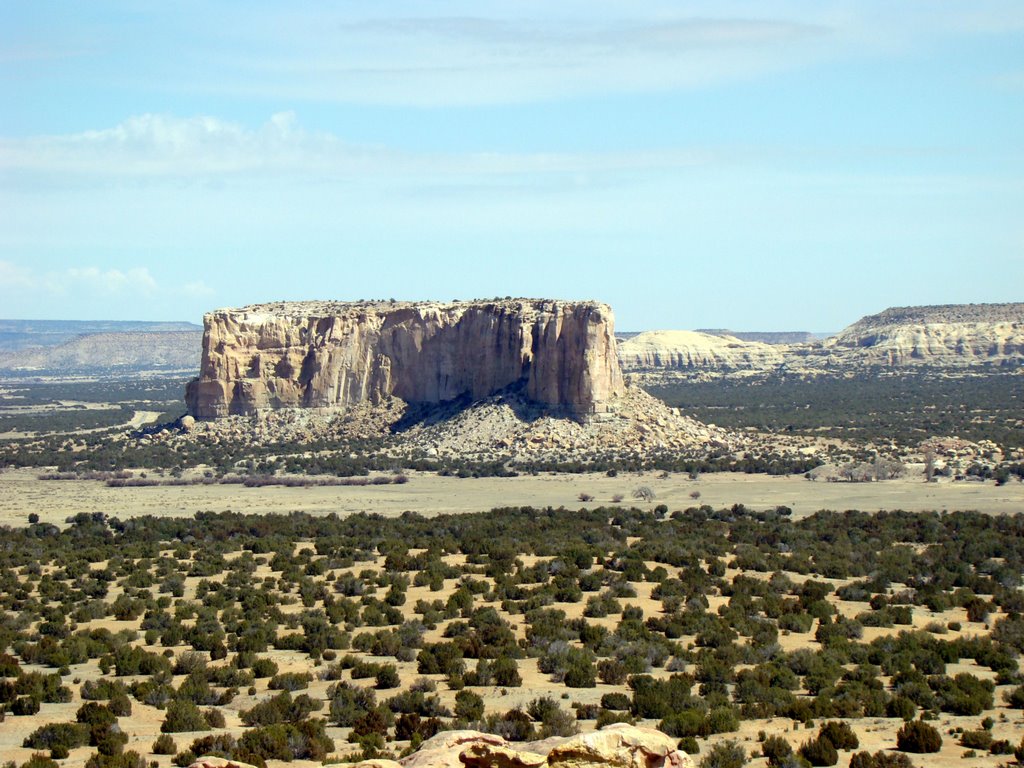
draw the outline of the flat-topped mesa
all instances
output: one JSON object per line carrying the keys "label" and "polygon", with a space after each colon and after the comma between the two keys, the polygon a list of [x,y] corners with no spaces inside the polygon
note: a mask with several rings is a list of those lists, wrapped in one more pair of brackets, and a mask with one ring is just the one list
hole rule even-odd
{"label": "flat-topped mesa", "polygon": [[1024,303],[948,305],[890,308],[878,314],[865,317],[824,342],[820,351],[842,364],[897,366],[929,365],[936,367],[951,367],[994,366],[1006,368],[1019,367],[1024,361]]}
{"label": "flat-topped mesa", "polygon": [[411,403],[440,403],[468,396],[475,401],[519,384],[529,400],[580,417],[609,411],[625,389],[615,345],[613,312],[605,303],[509,299],[444,303],[424,302],[287,302],[218,310],[205,315],[200,376],[187,385],[186,400],[190,413],[201,420],[287,407],[334,408],[394,396]]}

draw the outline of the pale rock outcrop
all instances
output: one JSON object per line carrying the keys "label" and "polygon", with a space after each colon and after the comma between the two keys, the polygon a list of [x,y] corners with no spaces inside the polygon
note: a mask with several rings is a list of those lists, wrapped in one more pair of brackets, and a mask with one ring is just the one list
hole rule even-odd
{"label": "pale rock outcrop", "polygon": [[926,369],[966,371],[1014,370],[1024,366],[1024,303],[896,307],[863,318],[832,337],[811,343],[769,344],[735,338],[722,332],[658,331],[638,334],[618,345],[623,369],[636,381],[656,386],[675,381],[718,376],[739,377],[783,371],[792,374],[830,375],[875,368],[917,370]]}
{"label": "pale rock outcrop", "polygon": [[592,766],[606,766],[610,768],[693,768],[693,762],[687,754],[677,749],[675,740],[659,730],[619,723],[608,726],[599,731],[578,735],[552,749],[548,756],[548,766],[563,768],[588,768]]}
{"label": "pale rock outcrop", "polygon": [[196,759],[188,768],[257,768],[251,764],[235,760],[232,760],[214,756],[204,756]]}
{"label": "pale rock outcrop", "polygon": [[619,344],[619,355],[624,371],[713,369],[718,370],[742,370],[746,369],[765,370],[779,366],[784,362],[783,351],[779,346],[758,342],[743,341],[732,336],[716,335],[694,331],[652,331],[639,334]]}
{"label": "pale rock outcrop", "polygon": [[190,413],[200,419],[249,414],[285,407],[337,408],[394,396],[408,403],[441,403],[465,397],[475,400],[518,385],[530,401],[577,415],[607,412],[625,388],[619,367],[611,309],[597,302],[559,302],[540,299],[440,303],[371,302],[349,303],[313,302],[268,304],[214,311],[205,316],[200,376],[188,385],[186,397]]}
{"label": "pale rock outcrop", "polygon": [[469,768],[538,768],[548,763],[545,755],[527,751],[519,751],[507,746],[492,745],[485,743],[476,743],[463,750],[459,756],[461,763]]}
{"label": "pale rock outcrop", "polygon": [[[694,763],[686,753],[676,748],[675,740],[658,730],[618,722],[598,731],[558,740],[546,755],[525,749],[540,743],[521,745],[511,744],[501,737],[475,731],[442,732],[424,742],[418,751],[398,761],[403,768],[540,768],[544,766],[563,768],[693,768]],[[357,763],[358,768],[395,768],[391,761],[374,760]]]}
{"label": "pale rock outcrop", "polygon": [[878,314],[864,317],[835,336],[825,341],[819,354],[830,356],[833,364],[841,366],[872,365],[896,367],[916,366],[953,367],[968,367],[980,365],[1020,365],[1024,360],[1024,304],[993,304],[989,305],[959,305],[892,308]]}
{"label": "pale rock outcrop", "polygon": [[465,751],[485,746],[493,748],[508,748],[509,744],[505,739],[497,735],[468,730],[458,730],[454,731],[443,731],[424,741],[418,750],[401,761],[404,768],[464,768],[459,756]]}

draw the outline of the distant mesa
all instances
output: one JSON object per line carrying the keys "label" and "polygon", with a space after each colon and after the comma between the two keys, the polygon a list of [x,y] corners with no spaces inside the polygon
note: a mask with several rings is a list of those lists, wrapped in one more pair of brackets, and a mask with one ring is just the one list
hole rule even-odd
{"label": "distant mesa", "polygon": [[784,343],[784,338],[806,334],[743,333],[735,335],[725,331],[655,331],[637,334],[623,341],[619,348],[624,370],[643,382],[663,381],[667,377],[768,373],[785,371],[799,374],[824,375],[876,368],[915,370],[921,368],[982,372],[1015,369],[1024,365],[1024,303],[895,307],[864,318],[835,335],[821,340],[804,340],[797,343]]}
{"label": "distant mesa", "polygon": [[412,404],[440,404],[464,398],[478,400],[511,388],[520,390],[529,401],[578,418],[610,411],[625,389],[615,344],[613,312],[607,305],[592,301],[568,302],[540,299],[511,299],[503,300],[455,302],[302,302],[263,304],[205,314],[200,375],[187,386],[186,399],[190,414],[202,420],[282,408],[338,408],[395,397]]}
{"label": "distant mesa", "polygon": [[732,338],[748,342],[759,342],[768,344],[783,345],[811,343],[824,337],[822,335],[800,331],[739,332],[723,329],[696,329],[696,332],[715,336]]}
{"label": "distant mesa", "polygon": [[620,358],[625,372],[640,372],[653,370],[674,371],[719,370],[766,370],[780,366],[784,359],[783,352],[776,346],[761,342],[744,341],[732,336],[695,331],[649,331],[634,336],[620,344]]}
{"label": "distant mesa", "polygon": [[840,363],[850,359],[863,365],[965,367],[984,365],[1006,367],[1015,367],[1024,363],[1024,303],[946,305],[890,308],[878,314],[865,317],[824,342],[822,352],[834,356]]}
{"label": "distant mesa", "polygon": [[101,334],[111,335],[186,332],[200,332],[202,327],[186,322],[116,321],[81,321],[0,319],[0,353],[59,346],[85,336]]}
{"label": "distant mesa", "polygon": [[188,323],[74,323],[59,321],[0,321],[0,370],[32,374],[98,374],[158,371],[195,372],[198,362],[198,348],[202,335],[199,327]]}

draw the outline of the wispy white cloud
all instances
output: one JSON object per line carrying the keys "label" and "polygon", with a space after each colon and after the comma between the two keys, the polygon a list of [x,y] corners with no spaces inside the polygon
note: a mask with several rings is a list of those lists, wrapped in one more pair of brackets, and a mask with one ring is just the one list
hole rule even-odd
{"label": "wispy white cloud", "polygon": [[228,44],[199,44],[190,52],[196,68],[176,67],[163,73],[167,87],[195,92],[243,94],[288,101],[432,106],[524,103],[601,95],[706,88],[728,83],[750,81],[828,61],[905,51],[943,38],[1003,34],[1024,24],[1022,4],[1003,0],[940,4],[865,2],[808,2],[801,0],[696,0],[682,4],[671,2],[486,3],[441,2],[428,4],[397,1],[383,6],[340,5],[328,10],[244,11],[244,19],[232,14],[218,20],[231,31],[219,38]]}
{"label": "wispy white cloud", "polygon": [[274,114],[265,124],[255,129],[209,116],[187,118],[148,114],[132,117],[113,127],[63,135],[22,138],[0,138],[0,169],[16,172],[65,176],[146,179],[214,177],[259,173],[312,175],[316,177],[353,176],[370,181],[377,176],[429,174],[433,181],[462,176],[570,174],[676,168],[708,163],[714,154],[706,149],[596,153],[408,153],[381,147],[353,145],[330,133],[310,133],[302,129],[293,112]]}
{"label": "wispy white cloud", "polygon": [[186,296],[193,298],[202,298],[207,296],[211,296],[216,292],[202,280],[187,282],[181,287],[181,293]]}
{"label": "wispy white cloud", "polygon": [[0,260],[0,286],[4,286],[9,290],[22,290],[35,286],[35,279],[31,271],[8,260]]}
{"label": "wispy white cloud", "polygon": [[109,296],[120,295],[128,292],[148,294],[154,293],[160,288],[147,267],[133,267],[123,270],[114,268],[104,269],[93,266],[73,266],[58,270],[38,271],[7,260],[0,260],[0,286],[8,290],[30,291],[54,295],[59,295],[83,291]]}
{"label": "wispy white cloud", "polygon": [[[296,28],[294,36],[276,34],[272,40],[212,54],[217,76],[205,83],[189,82],[189,88],[306,100],[430,106],[529,102],[595,94],[693,88],[760,76],[829,55],[832,30],[824,24],[784,18],[731,18],[629,15],[601,20],[593,14],[558,15],[549,11],[529,16],[415,16],[346,20],[327,19],[313,29],[307,19],[283,18],[280,23]],[[262,37],[261,31],[248,28],[249,40]],[[301,47],[284,41],[302,40]]]}
{"label": "wispy white cloud", "polygon": [[158,288],[157,282],[146,267],[133,267],[125,270],[115,269],[103,269],[93,266],[69,267],[62,270],[45,272],[34,282],[37,286],[52,294],[65,294],[70,292],[87,291],[97,294],[112,296],[130,293],[154,294]]}
{"label": "wispy white cloud", "polygon": [[92,304],[99,308],[108,308],[113,300],[143,305],[147,302],[174,300],[201,300],[216,295],[216,291],[202,278],[183,283],[171,282],[165,285],[153,275],[150,269],[144,266],[112,267],[100,267],[93,265],[75,265],[58,268],[36,268],[11,260],[0,260],[0,302],[29,305],[33,302],[73,301],[79,304]]}

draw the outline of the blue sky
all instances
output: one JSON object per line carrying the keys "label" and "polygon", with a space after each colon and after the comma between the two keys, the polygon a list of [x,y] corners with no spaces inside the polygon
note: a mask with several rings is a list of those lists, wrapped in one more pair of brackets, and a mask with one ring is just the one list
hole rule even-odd
{"label": "blue sky", "polygon": [[613,305],[621,330],[709,327],[830,331],[894,304],[1024,301],[1024,3],[1013,2],[727,2],[447,2],[114,2],[11,2],[0,13],[0,317],[199,320],[206,309],[280,299],[460,299],[509,295],[600,299]]}

